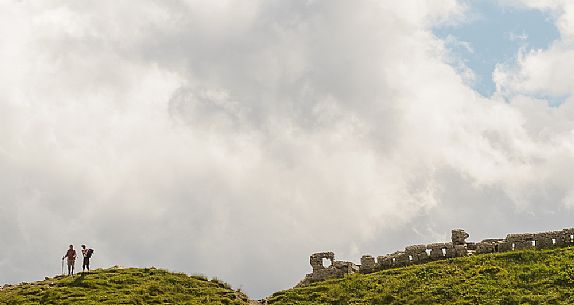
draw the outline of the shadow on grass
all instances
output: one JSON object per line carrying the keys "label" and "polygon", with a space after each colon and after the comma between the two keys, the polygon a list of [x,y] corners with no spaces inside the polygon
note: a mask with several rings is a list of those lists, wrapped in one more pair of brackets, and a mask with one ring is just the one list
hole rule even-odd
{"label": "shadow on grass", "polygon": [[75,278],[72,282],[70,286],[74,287],[78,287],[89,288],[90,286],[89,284],[84,282],[88,274],[86,273],[80,273],[78,277]]}

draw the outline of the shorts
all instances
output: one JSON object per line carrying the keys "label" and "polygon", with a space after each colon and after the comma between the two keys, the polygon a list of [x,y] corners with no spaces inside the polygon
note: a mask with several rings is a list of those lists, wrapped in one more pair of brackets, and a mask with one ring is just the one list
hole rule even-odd
{"label": "shorts", "polygon": [[69,266],[74,266],[75,262],[75,259],[68,259],[67,264]]}

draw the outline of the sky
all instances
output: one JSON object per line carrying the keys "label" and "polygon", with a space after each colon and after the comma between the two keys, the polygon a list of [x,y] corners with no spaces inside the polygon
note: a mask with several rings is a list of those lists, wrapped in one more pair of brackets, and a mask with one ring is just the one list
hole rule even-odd
{"label": "sky", "polygon": [[93,267],[128,266],[165,268],[169,270],[221,278],[256,299],[293,286],[311,271],[307,258],[316,251],[334,251],[337,259],[359,262],[361,254],[384,255],[414,244],[447,241],[453,228],[465,228],[473,241],[519,232],[535,232],[571,227],[574,214],[574,97],[574,2],[567,0],[430,1],[414,0],[186,1],[0,1],[0,284],[37,280],[60,273],[61,259],[69,244],[94,248]]}
{"label": "sky", "polygon": [[491,0],[465,2],[469,8],[466,14],[468,21],[463,23],[447,24],[439,24],[433,29],[433,33],[446,43],[447,48],[452,52],[451,56],[462,62],[460,67],[465,67],[473,72],[473,77],[469,82],[472,88],[485,96],[491,96],[496,90],[496,85],[492,78],[492,74],[497,64],[514,64],[517,58],[518,51],[526,52],[539,49],[544,49],[561,36],[554,24],[553,15],[551,11],[512,6],[501,6],[501,1]]}

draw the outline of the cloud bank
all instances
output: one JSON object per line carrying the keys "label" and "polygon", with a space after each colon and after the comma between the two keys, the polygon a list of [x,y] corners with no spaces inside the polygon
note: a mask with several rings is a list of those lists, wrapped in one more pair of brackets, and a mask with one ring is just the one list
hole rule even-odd
{"label": "cloud bank", "polygon": [[[567,1],[500,1],[504,5],[552,11],[562,38],[544,50],[520,51],[516,65],[499,65],[493,75],[498,91],[491,97],[483,97],[468,86],[444,44],[430,29],[437,24],[462,22],[469,7],[455,0],[434,1],[432,5],[422,1],[220,1],[56,2],[5,1],[0,8],[0,282],[30,281],[59,271],[59,260],[69,243],[95,247],[94,265],[156,266],[189,273],[203,273],[221,278],[257,297],[294,285],[308,270],[308,254],[320,250],[335,250],[340,258],[356,260],[363,253],[383,254],[417,241],[430,242],[445,238],[450,227],[466,227],[474,238],[498,236],[514,230],[533,230],[569,226],[574,206],[574,188],[569,179],[574,169],[574,115],[571,74],[573,6]],[[565,96],[559,105],[550,104],[543,96]]]}

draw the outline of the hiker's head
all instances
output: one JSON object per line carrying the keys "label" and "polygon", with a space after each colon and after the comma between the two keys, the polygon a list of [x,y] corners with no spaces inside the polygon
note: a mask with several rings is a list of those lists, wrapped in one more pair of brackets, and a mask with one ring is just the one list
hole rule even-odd
{"label": "hiker's head", "polygon": [[69,248],[72,249],[73,249],[73,245],[69,245]]}
{"label": "hiker's head", "polygon": [[84,250],[86,247],[85,245],[81,245],[81,246]]}

